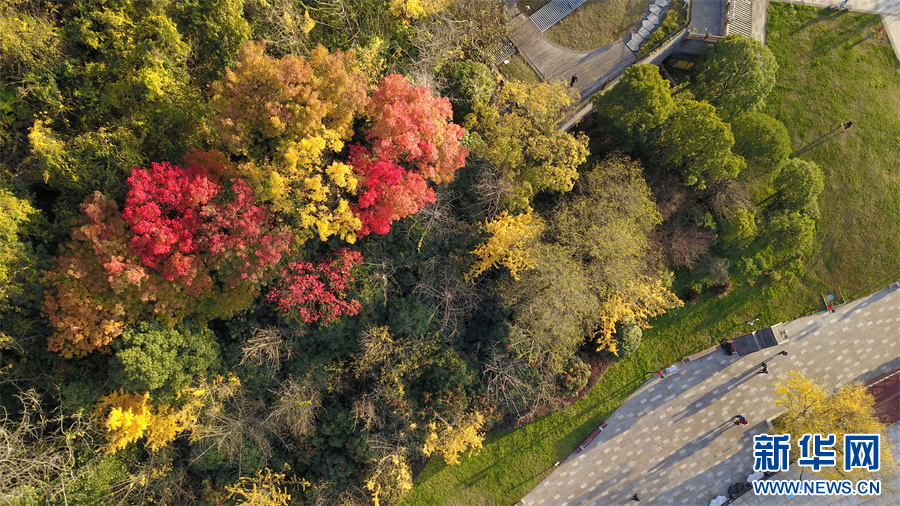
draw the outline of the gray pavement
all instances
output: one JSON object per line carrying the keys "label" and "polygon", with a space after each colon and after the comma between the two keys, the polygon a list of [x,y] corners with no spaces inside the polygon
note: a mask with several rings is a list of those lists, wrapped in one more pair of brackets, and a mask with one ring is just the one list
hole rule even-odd
{"label": "gray pavement", "polygon": [[724,22],[725,0],[690,0],[691,6],[691,20],[688,28],[690,33],[694,33],[702,35],[708,33],[712,35],[724,36],[726,34]]}
{"label": "gray pavement", "polygon": [[[595,504],[600,505],[630,504],[628,499],[637,492],[643,504],[680,504],[703,505],[725,492],[730,484],[745,480],[752,469],[752,436],[766,432],[766,420],[776,417],[782,409],[774,404],[774,382],[797,369],[828,389],[854,381],[865,381],[900,367],[900,291],[895,286],[837,308],[836,313],[824,312],[785,323],[790,341],[743,357],[727,356],[718,351],[678,366],[678,370],[662,379],[650,379],[612,414],[605,429],[581,454],[571,456],[519,503],[527,506]],[[751,422],[746,426],[734,426],[730,420],[741,413]],[[769,374],[757,374],[761,362],[769,358]],[[789,356],[777,355],[783,349]]]}

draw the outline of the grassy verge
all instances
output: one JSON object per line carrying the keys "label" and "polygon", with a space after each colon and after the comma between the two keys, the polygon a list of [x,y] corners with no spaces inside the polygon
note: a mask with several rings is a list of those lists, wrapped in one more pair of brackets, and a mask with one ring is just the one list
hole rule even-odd
{"label": "grassy verge", "polygon": [[[821,249],[808,267],[810,278],[820,280],[823,290],[857,286],[861,282],[873,283],[890,271],[895,277],[900,267],[900,116],[900,67],[885,33],[869,37],[881,24],[880,16],[860,15],[795,5],[772,3],[769,12],[768,43],[780,64],[776,86],[769,98],[765,112],[784,122],[791,135],[796,156],[817,162],[825,172],[826,186],[818,200],[823,215],[819,226],[824,239]],[[841,124],[853,120],[851,130],[838,135],[827,135]]]}
{"label": "grassy verge", "polygon": [[586,51],[596,49],[616,42],[632,31],[641,19],[649,5],[650,0],[589,0],[544,33],[548,39],[555,43],[567,48]]}
{"label": "grassy verge", "polygon": [[509,58],[509,64],[500,63],[498,67],[500,71],[507,79],[520,81],[532,84],[536,84],[542,82],[537,73],[531,68],[521,55],[515,54]]}
{"label": "grassy verge", "polygon": [[646,330],[641,348],[634,356],[610,367],[592,391],[579,402],[516,430],[488,435],[481,453],[462,459],[460,466],[446,466],[441,459],[433,459],[416,481],[414,490],[401,502],[406,505],[450,504],[507,505],[515,503],[552,471],[554,462],[564,459],[641,384],[659,370],[726,337],[737,336],[748,329],[741,322],[759,317],[758,325],[772,324],[821,310],[821,292],[829,292],[850,299],[865,295],[896,281],[900,267],[900,133],[900,77],[898,65],[884,35],[869,39],[863,37],[882,24],[877,16],[847,14],[827,15],[815,9],[773,3],[770,8],[769,43],[781,66],[777,88],[770,97],[766,111],[785,122],[799,151],[842,122],[854,121],[850,131],[804,152],[800,157],[816,161],[826,171],[826,189],[820,198],[822,243],[801,278],[769,285],[737,286],[725,300],[702,295],[698,301],[654,320],[654,328]]}

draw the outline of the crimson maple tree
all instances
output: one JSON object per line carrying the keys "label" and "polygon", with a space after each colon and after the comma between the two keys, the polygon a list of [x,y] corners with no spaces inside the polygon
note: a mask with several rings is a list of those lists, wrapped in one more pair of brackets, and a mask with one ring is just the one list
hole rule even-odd
{"label": "crimson maple tree", "polygon": [[353,268],[361,263],[362,255],[358,252],[343,248],[334,255],[318,260],[315,264],[311,262],[290,262],[282,271],[282,277],[267,295],[267,299],[275,304],[283,311],[306,323],[319,322],[326,325],[343,314],[351,316],[356,315],[362,307],[359,301],[345,298],[345,291],[354,280],[350,273]]}
{"label": "crimson maple tree", "polygon": [[350,164],[363,181],[354,210],[361,222],[361,229],[356,233],[360,238],[371,233],[384,234],[389,232],[391,223],[419,211],[424,205],[435,201],[435,193],[420,174],[410,171],[389,161],[373,160],[371,153],[358,145],[350,148]]}
{"label": "crimson maple tree", "polygon": [[234,180],[229,187],[221,182],[218,175],[199,165],[179,166],[167,163],[153,163],[149,169],[134,168],[128,180],[129,189],[124,210],[120,215],[116,202],[99,193],[89,196],[82,205],[83,216],[69,243],[44,280],[48,288],[44,310],[57,332],[50,338],[49,348],[66,356],[82,356],[96,349],[107,351],[109,343],[123,332],[127,325],[149,316],[171,325],[196,311],[207,317],[226,317],[247,306],[270,278],[274,267],[288,248],[292,233],[278,225],[266,208],[254,203],[252,189],[241,179]]}
{"label": "crimson maple tree", "polygon": [[365,135],[372,145],[372,153],[381,160],[410,164],[425,179],[438,183],[452,182],[456,170],[464,166],[469,150],[459,143],[466,132],[462,127],[452,122],[452,109],[449,99],[442,97],[433,97],[429,88],[411,85],[404,77],[397,74],[389,74],[380,84],[369,101],[366,112],[373,122]]}

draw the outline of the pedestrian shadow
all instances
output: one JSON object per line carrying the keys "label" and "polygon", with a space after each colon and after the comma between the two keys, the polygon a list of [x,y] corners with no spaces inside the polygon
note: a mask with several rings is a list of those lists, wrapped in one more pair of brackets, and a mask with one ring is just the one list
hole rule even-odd
{"label": "pedestrian shadow", "polygon": [[754,364],[753,367],[744,373],[732,379],[728,382],[714,389],[698,399],[683,410],[682,414],[671,423],[675,423],[693,415],[704,409],[719,399],[723,397],[732,390],[745,383],[757,375],[760,369],[759,365]]}
{"label": "pedestrian shadow", "polygon": [[681,447],[678,451],[663,459],[647,472],[651,476],[671,467],[685,458],[695,454],[701,451],[721,435],[734,425],[733,421],[728,421],[723,423]]}
{"label": "pedestrian shadow", "polygon": [[810,143],[796,151],[790,157],[797,157],[823,144],[829,140],[837,136],[841,133],[841,127],[839,126],[832,130]]}

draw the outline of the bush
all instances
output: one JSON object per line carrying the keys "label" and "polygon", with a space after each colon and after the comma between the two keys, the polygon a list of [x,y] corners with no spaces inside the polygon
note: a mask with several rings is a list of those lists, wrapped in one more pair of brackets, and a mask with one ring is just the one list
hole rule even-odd
{"label": "bush", "polygon": [[557,383],[563,395],[570,397],[574,397],[587,385],[591,372],[590,366],[576,356],[572,358],[563,372],[557,377]]}
{"label": "bush", "polygon": [[603,355],[615,361],[620,361],[630,356],[636,352],[640,345],[642,337],[642,330],[634,319],[626,319],[616,324],[616,332],[614,336],[616,341],[617,355],[604,351]]}

